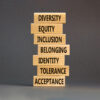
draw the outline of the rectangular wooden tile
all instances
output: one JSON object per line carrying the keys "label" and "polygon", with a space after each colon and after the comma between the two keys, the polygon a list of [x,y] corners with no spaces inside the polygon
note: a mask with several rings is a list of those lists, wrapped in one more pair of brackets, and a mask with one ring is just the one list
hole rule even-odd
{"label": "rectangular wooden tile", "polygon": [[52,23],[57,24],[55,23],[60,24],[60,23],[65,24],[66,22],[66,13],[65,12],[61,13],[55,13],[57,12],[50,13],[49,12],[47,13],[48,12],[44,13],[39,12],[41,13],[34,13],[34,23]]}
{"label": "rectangular wooden tile", "polygon": [[34,43],[32,44],[66,44],[66,34],[34,34]]}
{"label": "rectangular wooden tile", "polygon": [[33,65],[64,65],[65,63],[65,56],[61,55],[33,55]]}
{"label": "rectangular wooden tile", "polygon": [[55,55],[53,54],[64,55],[70,55],[70,45],[69,44],[67,45],[57,45],[51,44],[53,45],[38,45],[38,54],[40,55],[44,54],[42,55],[46,54],[50,54]]}
{"label": "rectangular wooden tile", "polygon": [[64,76],[69,76],[69,66],[59,66],[61,65],[56,66],[52,66],[48,65],[50,66],[37,66],[37,75],[40,76],[40,75],[43,76],[55,76],[53,75],[61,76],[59,75]]}
{"label": "rectangular wooden tile", "polygon": [[50,87],[48,86],[53,87],[64,87],[65,85],[65,76],[34,76],[33,79],[33,86],[44,87]]}
{"label": "rectangular wooden tile", "polygon": [[63,33],[63,25],[61,24],[39,24],[31,23],[31,34],[59,34]]}

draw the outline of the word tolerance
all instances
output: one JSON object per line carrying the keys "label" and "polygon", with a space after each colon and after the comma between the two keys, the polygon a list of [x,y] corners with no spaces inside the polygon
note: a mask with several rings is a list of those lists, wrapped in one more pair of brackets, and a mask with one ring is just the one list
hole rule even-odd
{"label": "word tolerance", "polygon": [[41,72],[41,73],[46,74],[66,74],[66,68],[40,68]]}
{"label": "word tolerance", "polygon": [[63,34],[63,24],[67,23],[66,22],[66,13],[64,12],[37,12],[35,13],[34,14],[34,20],[31,24],[31,34],[35,34],[34,35],[33,43],[37,45],[38,45],[37,50],[38,50],[37,55],[33,55],[33,66],[37,66],[37,76],[33,76],[33,86],[48,87],[48,86],[55,87],[64,87],[65,85],[65,76],[69,76],[69,65],[65,66],[65,57],[66,55],[70,55],[70,45],[68,44],[66,44],[66,34]]}
{"label": "word tolerance", "polygon": [[60,65],[56,66],[52,66],[51,65],[47,66],[38,66],[37,69],[37,75],[46,75],[50,76],[53,75],[51,76],[57,75],[61,76],[59,75],[69,76],[69,66],[58,66]]}

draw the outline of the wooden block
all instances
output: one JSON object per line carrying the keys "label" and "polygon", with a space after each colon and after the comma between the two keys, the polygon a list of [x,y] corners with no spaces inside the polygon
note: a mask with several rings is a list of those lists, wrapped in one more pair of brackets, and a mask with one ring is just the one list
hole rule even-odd
{"label": "wooden block", "polygon": [[55,23],[60,24],[61,23],[62,24],[66,23],[66,13],[62,12],[64,13],[54,13],[56,12],[51,13],[47,12],[49,13],[45,12],[47,13],[34,13],[34,23],[52,23],[57,24]]}
{"label": "wooden block", "polygon": [[64,87],[65,85],[65,76],[33,76],[33,86],[44,87],[50,87],[48,86],[53,87]]}
{"label": "wooden block", "polygon": [[66,34],[34,34],[34,44],[66,44]]}
{"label": "wooden block", "polygon": [[33,65],[64,65],[65,63],[65,57],[62,55],[33,55]]}
{"label": "wooden block", "polygon": [[50,66],[37,66],[37,75],[40,76],[40,75],[45,76],[55,76],[53,75],[61,76],[59,75],[64,76],[69,76],[69,66],[59,66],[61,65],[56,66],[52,66],[48,65]]}
{"label": "wooden block", "polygon": [[31,34],[59,34],[63,33],[63,25],[61,24],[37,24],[31,23]]}
{"label": "wooden block", "polygon": [[70,45],[38,45],[38,54],[40,55],[44,54],[42,55],[47,54],[49,54],[56,55],[54,54],[63,55],[61,54],[66,55],[70,55]]}

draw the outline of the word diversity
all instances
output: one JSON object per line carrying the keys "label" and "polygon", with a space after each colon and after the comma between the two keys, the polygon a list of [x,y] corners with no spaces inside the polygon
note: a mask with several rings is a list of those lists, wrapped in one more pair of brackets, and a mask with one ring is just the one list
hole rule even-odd
{"label": "word diversity", "polygon": [[34,13],[34,23],[31,23],[31,34],[34,34],[34,39],[33,43],[38,45],[38,55],[33,55],[33,66],[37,66],[37,76],[33,76],[33,86],[41,87],[45,87],[49,86],[64,87],[65,85],[65,76],[69,76],[69,65],[65,66],[65,55],[70,55],[70,46],[68,43],[66,46],[66,34],[63,34],[63,24],[67,23],[66,22],[66,13],[55,13],[51,12],[53,13]]}

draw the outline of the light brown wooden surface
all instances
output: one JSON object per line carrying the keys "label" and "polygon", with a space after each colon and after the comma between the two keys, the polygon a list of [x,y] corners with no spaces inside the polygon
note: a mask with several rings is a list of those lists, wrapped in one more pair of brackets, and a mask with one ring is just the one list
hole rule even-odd
{"label": "light brown wooden surface", "polygon": [[43,13],[39,12],[41,13],[34,13],[34,23],[55,23],[53,24],[58,23],[56,24],[62,23],[62,24],[66,23],[66,13],[62,12],[64,13],[55,13],[57,12],[49,13],[50,12],[45,13],[41,12]]}
{"label": "light brown wooden surface", "polygon": [[46,54],[50,54],[55,55],[55,54],[62,55],[70,55],[70,45],[69,44],[67,45],[57,45],[51,44],[53,45],[38,45],[38,54],[40,55],[44,54],[42,55]]}
{"label": "light brown wooden surface", "polygon": [[31,34],[59,34],[63,33],[63,25],[61,24],[39,24],[31,23]]}
{"label": "light brown wooden surface", "polygon": [[61,55],[33,55],[33,65],[64,65],[65,63],[65,56]]}
{"label": "light brown wooden surface", "polygon": [[37,66],[37,75],[40,76],[46,76],[44,75],[49,76],[55,76],[53,75],[62,76],[69,76],[69,66],[58,66],[60,65],[56,66],[52,66],[48,65],[50,66]]}
{"label": "light brown wooden surface", "polygon": [[47,87],[51,86],[52,87],[64,87],[65,85],[65,76],[33,76],[33,86]]}
{"label": "light brown wooden surface", "polygon": [[66,34],[34,34],[34,38],[33,41],[34,39],[34,44],[66,44]]}

